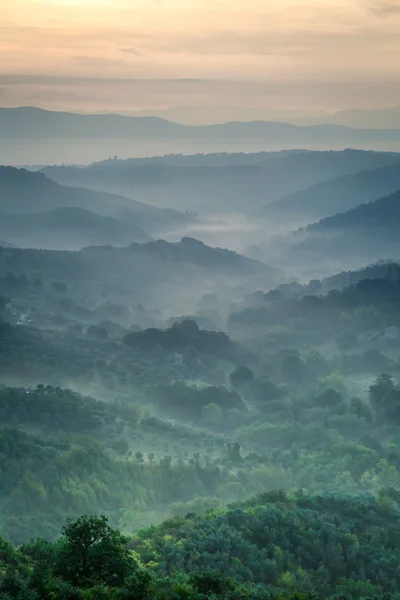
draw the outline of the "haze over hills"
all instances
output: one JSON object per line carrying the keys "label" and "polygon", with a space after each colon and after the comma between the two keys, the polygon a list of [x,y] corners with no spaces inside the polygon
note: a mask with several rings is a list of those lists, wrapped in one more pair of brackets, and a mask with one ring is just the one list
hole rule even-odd
{"label": "haze over hills", "polygon": [[0,0],[0,238],[0,600],[400,600],[400,25],[400,0]]}
{"label": "haze over hills", "polygon": [[[305,110],[236,106],[220,106],[216,105],[204,106],[193,106],[173,106],[159,109],[121,110],[116,112],[123,115],[141,117],[158,117],[186,125],[212,125],[229,121],[235,121],[250,122],[256,120],[261,121],[278,122],[301,126],[326,125],[340,125],[353,128],[370,129],[400,129],[400,106],[384,108],[366,109],[355,108],[337,111],[319,110]],[[104,114],[109,111],[95,111],[100,114]]]}
{"label": "haze over hills", "polygon": [[[261,121],[287,123],[300,126],[327,125],[340,125],[353,128],[370,129],[400,129],[400,106],[367,109],[355,108],[337,111],[319,110],[266,108],[258,107],[211,105],[207,106],[195,105],[182,105],[163,108],[153,108],[137,110],[117,110],[113,114],[135,117],[153,117],[174,122],[183,125],[195,126],[214,125],[222,123],[239,121],[244,122]],[[97,110],[92,113],[98,115],[110,114],[109,110]],[[78,114],[89,114],[91,113],[79,111]]]}
{"label": "haze over hills", "polygon": [[393,129],[400,129],[400,106],[394,106],[396,107],[377,109],[350,109],[337,112],[330,118],[329,122],[356,128]]}
{"label": "haze over hills", "polygon": [[315,184],[340,176],[393,164],[398,158],[396,154],[349,150],[339,152],[285,151],[276,153],[230,154],[215,154],[184,156],[174,155],[144,159],[110,160],[94,163],[87,167],[48,167],[42,170],[51,178],[64,185],[80,186],[97,190],[103,190],[133,198],[138,198],[153,205],[173,207],[180,210],[196,211],[203,216],[212,213],[246,212],[251,215],[258,207]]}
{"label": "haze over hills", "polygon": [[364,230],[366,234],[373,231],[382,228],[382,233],[388,233],[388,228],[398,230],[400,226],[399,212],[400,208],[400,190],[388,196],[382,197],[373,202],[361,204],[352,209],[321,220],[317,223],[307,226],[306,231],[317,232],[338,230],[357,229]]}
{"label": "haze over hills", "polygon": [[0,213],[0,235],[12,241],[18,247],[65,249],[79,249],[86,245],[106,244],[123,246],[133,242],[148,242],[151,237],[138,227],[112,218],[99,215],[82,208],[72,207],[62,207],[47,212],[31,214],[23,213]]}
{"label": "haze over hills", "polygon": [[364,170],[355,174],[347,175],[323,182],[280,199],[260,209],[259,214],[268,218],[281,218],[288,222],[297,223],[301,222],[305,224],[312,219],[331,216],[338,212],[346,211],[360,204],[371,201],[400,189],[400,159],[392,154],[393,163],[379,168]]}
{"label": "haze over hills", "polygon": [[[106,234],[105,217],[115,219],[109,222],[116,234],[118,229],[123,236],[123,242],[126,243],[127,225],[131,227],[133,238],[142,241],[149,239],[149,235],[187,223],[188,217],[171,210],[153,207],[134,200],[111,194],[84,189],[63,186],[51,180],[42,173],[7,167],[0,167],[0,213],[43,213],[57,209],[75,208],[96,213],[90,216],[88,212],[79,213],[88,227],[87,232],[89,236],[86,245],[96,239],[100,242],[100,229]],[[68,216],[69,222],[65,220],[66,230],[76,222],[77,228],[83,224],[80,218],[77,223],[72,217],[74,213],[70,211],[64,213],[56,212],[50,217],[54,224],[58,223],[61,227],[63,220]],[[90,228],[92,228],[94,237],[90,238]],[[135,238],[134,232],[140,237]],[[117,225],[117,221],[124,222]],[[44,225],[44,216],[41,223]],[[80,234],[84,233],[81,227]]]}
{"label": "haze over hills", "polygon": [[[30,107],[0,109],[0,129],[3,139],[8,141],[5,155],[0,154],[0,161],[15,164],[61,162],[85,162],[79,141],[85,140],[85,157],[90,161],[110,153],[122,155],[146,156],[166,153],[168,149],[174,152],[218,151],[239,149],[248,151],[299,147],[318,148],[316,149],[354,147],[379,149],[383,145],[394,150],[400,150],[400,131],[391,129],[353,129],[337,125],[298,126],[285,123],[257,121],[251,122],[233,122],[199,127],[183,125],[154,117],[130,117],[119,115],[87,115],[47,111]],[[64,141],[55,149],[50,142],[56,138]],[[33,140],[35,140],[35,152],[33,152]]]}
{"label": "haze over hills", "polygon": [[323,260],[344,260],[345,255],[361,258],[365,263],[374,262],[385,256],[397,258],[399,250],[400,222],[398,217],[400,209],[400,190],[390,195],[369,203],[359,205],[352,209],[321,220],[316,223],[309,225],[294,235],[302,240],[294,246],[294,253],[301,251],[319,253]]}
{"label": "haze over hills", "polygon": [[246,258],[234,252],[218,248],[211,248],[199,241],[189,238],[184,238],[178,243],[169,243],[163,240],[153,241],[144,244],[134,243],[124,249],[104,245],[87,247],[78,252],[57,251],[53,250],[9,249],[0,252],[0,276],[6,276],[11,267],[16,275],[29,272],[35,277],[49,279],[61,276],[68,283],[73,282],[87,290],[94,288],[114,302],[121,298],[128,302],[145,303],[155,308],[171,310],[175,304],[191,307],[199,295],[209,292],[215,292],[218,288],[228,294],[237,286],[253,281],[261,285],[272,286],[283,277],[282,273],[260,262]]}

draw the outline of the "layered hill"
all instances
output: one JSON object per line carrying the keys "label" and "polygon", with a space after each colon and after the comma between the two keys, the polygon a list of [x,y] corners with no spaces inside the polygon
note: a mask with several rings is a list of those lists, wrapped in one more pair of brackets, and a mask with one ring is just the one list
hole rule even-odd
{"label": "layered hill", "polygon": [[321,220],[317,223],[309,225],[306,229],[309,232],[323,233],[324,232],[346,230],[358,230],[370,234],[374,233],[386,235],[390,232],[397,233],[400,229],[400,190],[388,196],[383,197],[373,202],[362,204],[352,209]]}
{"label": "layered hill", "polygon": [[143,244],[135,243],[127,247],[120,248],[109,246],[91,246],[76,252],[45,250],[0,249],[0,275],[5,276],[11,271],[16,275],[29,273],[30,277],[74,283],[79,283],[80,295],[101,295],[111,300],[127,303],[142,302],[154,308],[174,308],[174,315],[178,306],[190,307],[201,295],[211,291],[229,295],[235,286],[255,281],[267,287],[271,287],[282,280],[282,273],[260,262],[248,259],[234,252],[218,248],[212,248],[196,240],[184,237],[179,243],[170,243],[160,240]]}
{"label": "layered hill", "polygon": [[102,190],[141,200],[164,207],[168,205],[181,210],[194,210],[200,214],[232,211],[252,213],[258,207],[327,180],[371,169],[377,169],[400,161],[400,157],[392,153],[347,150],[340,152],[315,152],[307,151],[263,152],[250,154],[238,153],[199,154],[190,156],[172,155],[145,159],[109,160],[92,164],[87,167],[48,167],[41,170],[49,177],[60,184]]}
{"label": "layered hill", "polygon": [[17,246],[22,247],[64,249],[78,249],[89,244],[126,245],[134,241],[141,242],[147,242],[151,238],[142,229],[110,217],[102,216],[81,208],[71,207],[63,207],[50,211],[36,214],[18,213],[0,213],[0,235],[12,240]]}
{"label": "layered hill", "polygon": [[393,154],[393,163],[376,169],[368,169],[355,174],[347,175],[320,183],[306,189],[285,197],[264,207],[260,212],[265,218],[280,218],[295,222],[308,222],[313,219],[328,217],[340,212],[349,210],[361,204],[375,200],[400,189],[400,160]]}
{"label": "layered hill", "polygon": [[350,259],[352,255],[362,257],[364,262],[370,262],[378,260],[383,256],[397,258],[399,251],[400,221],[400,191],[369,203],[360,205],[350,210],[319,221],[295,233],[295,237],[303,240],[295,246],[295,252],[301,249],[319,253],[334,258],[346,255]]}
{"label": "layered hill", "polygon": [[[11,167],[0,167],[0,213],[42,213],[58,209],[72,208],[90,211],[104,217],[111,217],[138,229],[142,228],[148,233],[159,232],[174,225],[187,222],[187,218],[172,210],[156,208],[134,200],[111,194],[79,188],[63,186],[48,178],[45,174]],[[139,238],[130,238],[143,241],[146,237],[142,233]],[[73,216],[69,211],[67,219],[71,220]],[[89,238],[85,244],[93,243]],[[97,240],[101,243],[106,243],[106,240]],[[89,219],[86,212],[85,223]]]}

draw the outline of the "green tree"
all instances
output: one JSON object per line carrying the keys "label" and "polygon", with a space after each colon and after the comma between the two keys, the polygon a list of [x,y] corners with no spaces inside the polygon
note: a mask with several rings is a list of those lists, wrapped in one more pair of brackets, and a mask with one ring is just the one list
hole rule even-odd
{"label": "green tree", "polygon": [[89,516],[85,515],[75,520],[68,520],[62,531],[62,537],[58,554],[55,571],[62,579],[80,587],[92,587],[99,584],[119,587],[123,584],[127,576],[135,570],[136,563],[132,559],[126,546],[127,540],[120,532],[109,527],[108,520],[105,516]]}
{"label": "green tree", "polygon": [[217,427],[220,423],[223,415],[223,411],[218,405],[214,403],[210,403],[201,408],[201,416],[204,423],[208,426]]}
{"label": "green tree", "polygon": [[241,365],[236,367],[234,371],[229,375],[229,379],[232,386],[236,388],[239,388],[245,384],[250,382],[254,380],[254,375],[251,369],[244,365]]}

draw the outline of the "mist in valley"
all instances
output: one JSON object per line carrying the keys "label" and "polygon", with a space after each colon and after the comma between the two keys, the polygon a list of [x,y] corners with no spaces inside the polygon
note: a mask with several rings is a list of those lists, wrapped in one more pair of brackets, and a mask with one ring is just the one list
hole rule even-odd
{"label": "mist in valley", "polygon": [[13,600],[400,600],[400,111],[397,106],[399,9],[395,1],[338,7],[286,0],[272,8],[256,1],[183,4],[178,0],[101,3],[17,0],[7,10],[0,52],[8,67],[0,76],[0,545],[0,599]]}

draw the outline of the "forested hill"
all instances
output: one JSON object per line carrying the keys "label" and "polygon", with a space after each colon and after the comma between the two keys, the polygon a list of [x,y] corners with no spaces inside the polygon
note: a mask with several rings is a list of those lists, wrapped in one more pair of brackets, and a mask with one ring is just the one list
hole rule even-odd
{"label": "forested hill", "polygon": [[[141,269],[143,260],[147,259],[152,269],[171,269],[176,268],[175,275],[188,264],[210,273],[220,271],[231,275],[235,274],[245,278],[252,274],[269,274],[273,276],[279,276],[279,272],[265,264],[225,249],[210,247],[195,239],[185,237],[180,242],[174,243],[159,240],[142,244],[134,243],[127,247],[117,248],[110,246],[92,246],[85,248],[78,252],[9,248],[0,248],[0,273],[7,273],[11,265],[15,273],[24,272],[28,270],[37,275],[55,274],[58,268],[62,270],[64,279],[74,278],[74,267],[80,265],[77,274],[86,268],[86,274],[95,280],[98,276],[103,282],[116,275],[118,271],[122,272],[124,267],[129,266],[131,276],[136,275],[132,269]],[[143,277],[151,276],[150,271],[141,275]],[[108,267],[112,267],[112,271],[107,271]]]}
{"label": "forested hill", "polygon": [[367,204],[362,204],[346,212],[337,214],[309,225],[304,229],[299,229],[293,236],[295,243],[292,248],[293,260],[303,260],[308,256],[314,256],[316,252],[322,256],[329,257],[332,265],[338,260],[338,265],[350,257],[355,258],[365,263],[376,262],[379,258],[386,257],[398,258],[398,244],[400,229],[399,215],[400,205],[400,191]]}
{"label": "forested hill", "polygon": [[363,203],[370,202],[397,191],[400,187],[400,160],[396,155],[392,155],[392,163],[375,169],[364,170],[319,183],[311,187],[296,192],[266,206],[261,212],[263,216],[271,218],[280,216],[291,222],[297,222],[302,218],[311,220],[312,219],[328,217],[351,209]]}
{"label": "forested hill", "polygon": [[71,207],[88,210],[100,215],[120,219],[125,223],[141,227],[150,232],[161,229],[174,223],[186,223],[188,218],[173,210],[157,208],[135,200],[125,198],[119,195],[85,189],[81,187],[68,187],[55,182],[43,173],[10,167],[0,166],[0,212],[31,214],[44,212],[62,208]]}
{"label": "forested hill", "polygon": [[96,291],[100,289],[107,299],[120,304],[145,303],[149,307],[163,310],[167,308],[175,315],[178,305],[190,310],[199,297],[207,293],[214,293],[218,288],[220,294],[232,298],[235,286],[246,284],[270,288],[282,282],[283,274],[263,263],[250,259],[231,251],[211,247],[191,238],[183,238],[179,243],[170,243],[162,240],[141,244],[133,244],[127,247],[91,246],[78,251],[64,251],[29,249],[0,248],[0,278],[5,277],[9,274],[29,276],[29,280],[40,279],[50,281],[61,281],[69,285],[71,299],[81,304],[87,301],[92,304]]}
{"label": "forested hill", "polygon": [[398,599],[400,551],[399,546],[400,535],[398,493],[383,489],[376,500],[368,495],[357,497],[334,495],[322,497],[305,496],[301,491],[290,497],[280,490],[263,494],[251,500],[199,516],[192,514],[171,519],[158,526],[141,531],[137,536],[129,540],[110,527],[105,517],[84,517],[66,523],[59,542],[32,541],[17,550],[0,538],[0,593],[2,598],[38,600],[46,598],[65,600],[217,600],[271,600],[276,598],[297,600],[383,598],[387,600]]}
{"label": "forested hill", "polygon": [[148,564],[159,563],[155,570],[163,576],[182,569],[186,572],[217,569],[222,575],[237,580],[265,586],[271,592],[287,592],[297,590],[315,593],[318,597],[327,598],[341,592],[362,597],[380,595],[384,592],[397,593],[400,580],[399,562],[400,518],[398,503],[399,493],[382,490],[377,500],[368,495],[355,497],[337,494],[323,497],[306,496],[300,491],[296,496],[288,496],[282,491],[274,491],[260,495],[242,504],[236,504],[201,517],[192,515],[168,521],[139,535],[133,545],[143,561]]}
{"label": "forested hill", "polygon": [[366,233],[379,233],[384,236],[390,232],[392,233],[400,231],[400,222],[399,218],[400,204],[400,191],[367,204],[362,204],[346,212],[329,217],[307,227],[307,231],[312,232],[321,232],[348,229],[353,229],[362,230]]}

